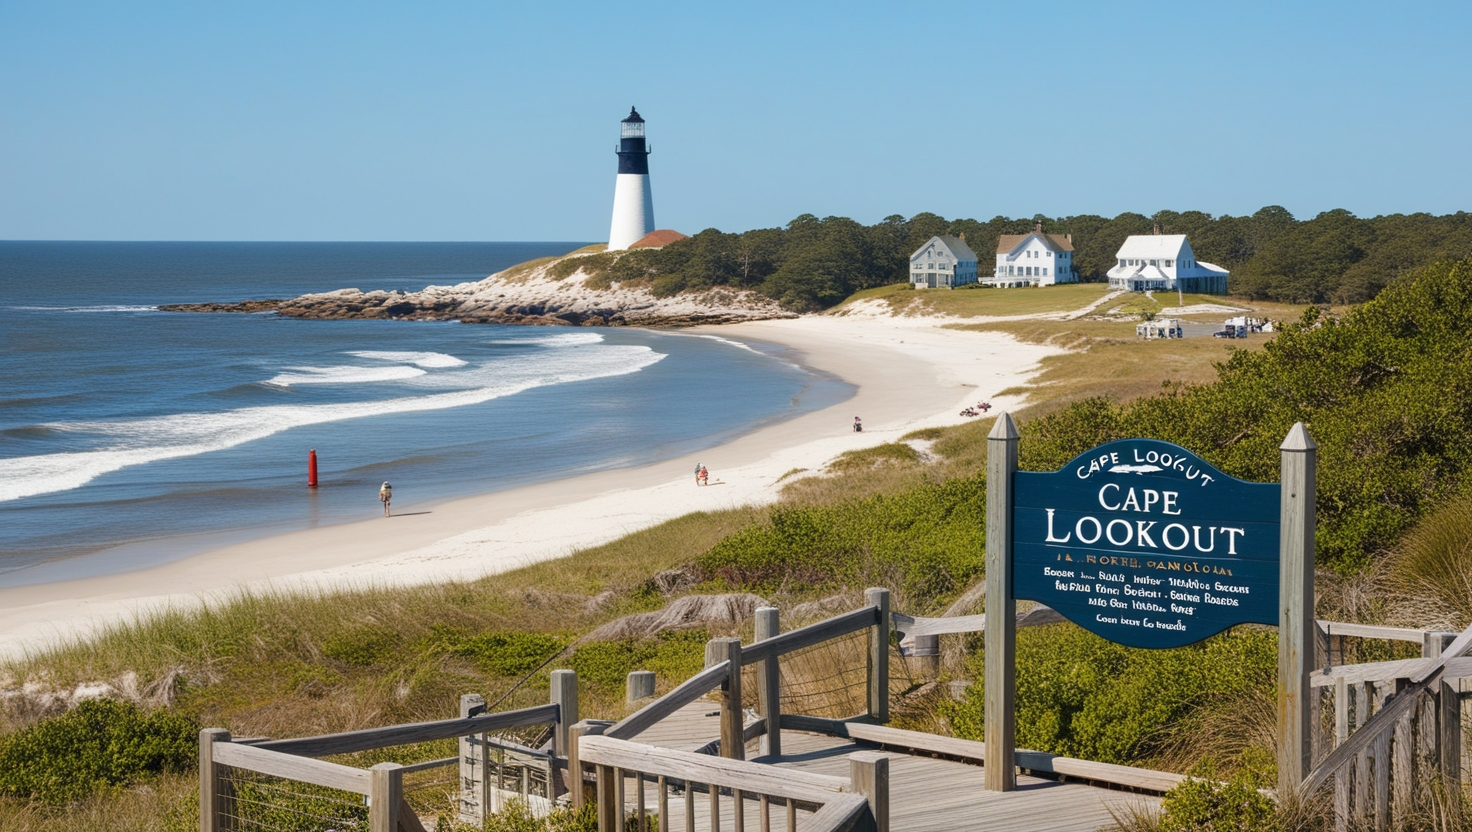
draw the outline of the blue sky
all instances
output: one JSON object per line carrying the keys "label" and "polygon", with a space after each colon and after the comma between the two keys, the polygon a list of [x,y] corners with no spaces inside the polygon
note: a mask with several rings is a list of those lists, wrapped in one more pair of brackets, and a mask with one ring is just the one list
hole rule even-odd
{"label": "blue sky", "polygon": [[1472,3],[1251,2],[839,3],[79,3],[0,1],[0,239],[333,240],[604,240],[612,201],[618,121],[634,103],[648,120],[656,223],[688,232],[781,225],[801,213],[850,216],[865,222],[923,211],[974,218],[1193,209],[1237,215],[1279,203],[1301,218],[1340,206],[1361,215],[1469,210],[1472,176]]}

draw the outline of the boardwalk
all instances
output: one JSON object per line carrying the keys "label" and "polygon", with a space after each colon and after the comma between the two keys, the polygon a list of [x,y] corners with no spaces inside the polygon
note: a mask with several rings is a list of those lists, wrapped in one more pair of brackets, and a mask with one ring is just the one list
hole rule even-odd
{"label": "boardwalk", "polygon": [[[1090,832],[1112,825],[1111,809],[1121,813],[1129,807],[1158,806],[1159,797],[1027,776],[1018,777],[1018,791],[1009,793],[986,792],[982,786],[982,767],[958,762],[890,753],[891,828],[899,832],[962,830],[1021,832]],[[803,732],[783,731],[784,754],[781,758],[756,757],[756,741],[748,744],[748,760],[846,778],[849,772],[848,754],[866,749],[848,740]],[[634,738],[639,742],[685,751],[695,750],[719,737],[719,708],[706,700],[688,705]],[[677,800],[671,802],[671,829],[683,828],[683,804]],[[694,802],[698,828],[706,828],[704,799]],[[721,829],[734,829],[729,809],[723,813]],[[745,819],[749,828],[756,828],[754,812]],[[651,789],[647,802],[652,808],[655,798]]]}

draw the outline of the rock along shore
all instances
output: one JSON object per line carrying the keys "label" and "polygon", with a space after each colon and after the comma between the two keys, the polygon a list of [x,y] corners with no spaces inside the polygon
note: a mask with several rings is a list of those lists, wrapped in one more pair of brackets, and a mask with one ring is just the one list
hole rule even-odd
{"label": "rock along shore", "polygon": [[282,300],[259,300],[234,303],[169,304],[158,307],[165,312],[275,312],[283,316],[307,319],[433,320],[526,325],[593,326],[686,326],[797,317],[769,298],[747,291],[723,287],[662,297],[656,296],[647,285],[609,283],[578,268],[563,278],[556,275],[552,266],[582,254],[543,263],[517,266],[479,281],[449,286],[429,286],[417,292],[346,289]]}

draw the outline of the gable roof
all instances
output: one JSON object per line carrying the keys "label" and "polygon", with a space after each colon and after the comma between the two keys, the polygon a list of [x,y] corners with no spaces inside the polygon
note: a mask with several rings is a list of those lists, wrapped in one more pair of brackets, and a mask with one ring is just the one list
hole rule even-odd
{"label": "gable roof", "polygon": [[1037,237],[1045,247],[1055,252],[1070,252],[1074,250],[1071,241],[1065,236],[1039,233],[1035,231],[1027,234],[1013,235],[999,235],[996,254],[1008,254],[1022,245],[1031,237]]}
{"label": "gable roof", "polygon": [[1127,238],[1117,253],[1116,258],[1146,259],[1177,259],[1183,249],[1188,248],[1186,235],[1176,234],[1148,235],[1134,235]]}
{"label": "gable roof", "polygon": [[978,259],[973,250],[961,239],[948,235],[938,235],[930,239],[912,254],[911,260],[931,245],[937,242],[948,249],[951,255],[960,261],[974,261]]}

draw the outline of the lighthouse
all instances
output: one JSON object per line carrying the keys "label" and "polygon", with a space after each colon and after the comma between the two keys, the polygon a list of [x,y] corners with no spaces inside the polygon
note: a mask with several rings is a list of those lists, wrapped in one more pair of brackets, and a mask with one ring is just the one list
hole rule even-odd
{"label": "lighthouse", "polygon": [[631,112],[621,123],[621,138],[617,153],[619,160],[608,251],[625,250],[655,229],[648,166],[649,150],[646,145],[645,120],[631,106]]}

